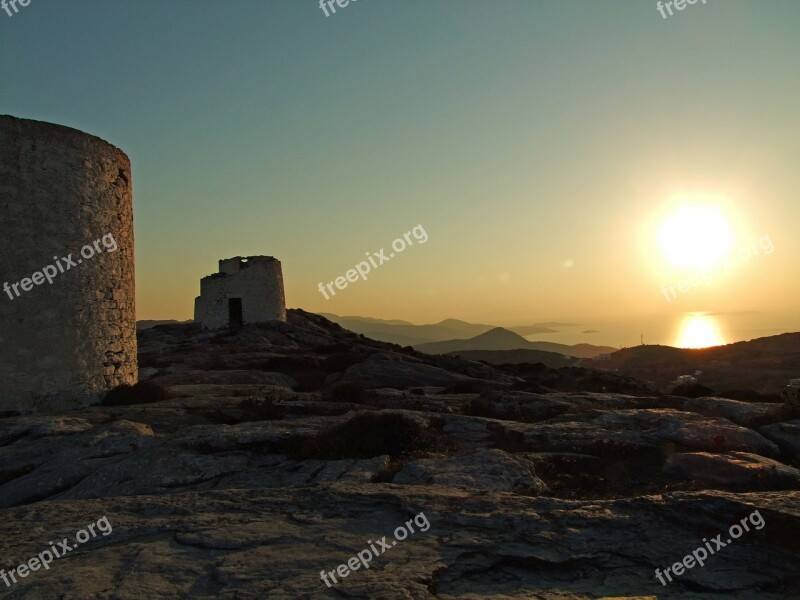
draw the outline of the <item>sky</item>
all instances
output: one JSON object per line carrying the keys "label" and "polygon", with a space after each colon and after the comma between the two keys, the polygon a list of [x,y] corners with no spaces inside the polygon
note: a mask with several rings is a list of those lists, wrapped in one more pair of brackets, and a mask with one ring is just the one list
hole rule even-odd
{"label": "sky", "polygon": [[[579,325],[546,340],[626,345],[677,342],[687,319],[705,315],[725,342],[800,329],[800,169],[800,4],[795,0],[707,0],[663,18],[650,0],[357,0],[327,17],[315,0],[136,0],[34,0],[11,16],[0,10],[0,113],[57,123],[95,134],[124,150],[133,164],[138,319],[191,319],[200,278],[217,271],[219,258],[269,254],[282,261],[288,306],[313,311],[430,323],[450,318],[505,326],[564,320]],[[382,249],[389,258],[392,241],[415,229],[426,234],[360,279],[326,297],[318,290]]]}

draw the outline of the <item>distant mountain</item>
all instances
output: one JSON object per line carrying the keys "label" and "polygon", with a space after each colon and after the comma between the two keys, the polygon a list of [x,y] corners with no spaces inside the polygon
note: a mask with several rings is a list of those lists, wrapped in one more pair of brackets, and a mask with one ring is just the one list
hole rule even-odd
{"label": "distant mountain", "polygon": [[498,327],[476,336],[468,339],[455,339],[439,342],[434,342],[417,345],[415,349],[431,354],[442,354],[466,350],[509,350],[526,348],[530,342],[518,334],[503,328]]}
{"label": "distant mountain", "polygon": [[516,350],[470,350],[453,352],[451,355],[474,361],[481,361],[495,365],[528,363],[532,364],[541,363],[550,368],[557,368],[575,366],[577,359],[557,353],[526,349],[518,349]]}
{"label": "distant mountain", "polygon": [[589,358],[602,354],[616,352],[616,348],[586,344],[580,344],[572,346],[549,342],[531,342],[513,332],[503,328],[495,328],[485,333],[468,339],[453,339],[445,341],[425,343],[416,345],[414,349],[431,354],[444,354],[475,350],[535,350],[555,353],[582,358]]}
{"label": "distant mountain", "polygon": [[789,379],[800,377],[800,333],[789,333],[722,346],[703,349],[682,349],[665,346],[641,346],[624,349],[613,354],[609,360],[592,366],[610,369],[627,376],[650,380],[665,389],[680,375],[693,374],[697,371],[702,371],[698,381],[720,393],[733,389],[749,389],[760,393],[775,394],[788,384]]}
{"label": "distant mountain", "polygon": [[[376,340],[403,345],[416,345],[428,342],[441,341],[471,337],[485,333],[497,326],[487,324],[477,324],[455,319],[447,319],[435,324],[425,325],[415,325],[406,321],[398,320],[386,320],[354,316],[340,316],[329,313],[318,313],[326,318],[349,330],[359,333]],[[553,329],[538,325],[506,328],[521,335],[531,335],[549,333],[558,333]]]}
{"label": "distant mountain", "polygon": [[139,320],[136,324],[137,331],[145,330],[159,325],[170,324],[186,323],[193,322],[190,320],[185,321],[169,320]]}
{"label": "distant mountain", "polygon": [[333,322],[338,323],[342,320],[354,321],[358,322],[393,325],[413,325],[412,323],[402,320],[387,320],[374,318],[353,316],[347,316],[341,317],[331,313],[317,313]]}
{"label": "distant mountain", "polygon": [[461,337],[470,337],[491,330],[493,325],[474,324],[454,319],[448,319],[436,324],[424,325],[416,325],[404,321],[394,320],[385,320],[350,316],[344,317],[322,313],[323,316],[349,330],[363,334],[373,339],[403,345],[413,345],[433,341],[439,341]]}

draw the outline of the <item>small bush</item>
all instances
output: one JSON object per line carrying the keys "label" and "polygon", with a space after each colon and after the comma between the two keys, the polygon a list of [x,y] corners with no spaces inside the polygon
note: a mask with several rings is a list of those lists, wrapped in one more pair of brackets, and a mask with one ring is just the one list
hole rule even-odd
{"label": "small bush", "polygon": [[671,395],[689,398],[696,398],[714,395],[714,391],[710,388],[698,383],[686,383],[678,385],[672,390]]}
{"label": "small bush", "polygon": [[777,403],[781,402],[780,396],[776,394],[764,394],[748,389],[733,389],[717,394],[717,397],[750,402],[756,402]]}
{"label": "small bush", "polygon": [[328,397],[331,401],[342,402],[348,402],[360,404],[369,404],[373,402],[377,399],[377,394],[372,390],[367,390],[361,382],[355,381],[347,381],[335,384],[328,390]]}
{"label": "small bush", "polygon": [[188,411],[193,415],[203,417],[213,422],[232,425],[247,422],[253,422],[275,420],[281,420],[287,412],[284,406],[279,405],[271,398],[264,397],[259,399],[248,397],[236,407],[228,406],[212,410],[202,409]]}
{"label": "small bush", "polygon": [[242,422],[256,421],[279,420],[285,416],[286,412],[285,407],[276,404],[272,398],[266,398],[256,399],[251,397],[242,402],[240,408],[242,411]]}
{"label": "small bush", "polygon": [[321,362],[318,358],[311,356],[301,356],[292,354],[268,358],[263,364],[262,370],[279,372],[291,376],[297,383],[293,390],[300,392],[318,391],[325,385],[326,373],[320,366]]}
{"label": "small bush", "polygon": [[132,386],[126,385],[120,386],[108,392],[101,403],[104,406],[126,406],[140,404],[146,404],[158,402],[169,399],[165,389],[151,382],[140,382]]}
{"label": "small bush", "polygon": [[413,453],[436,451],[444,446],[444,439],[419,421],[401,414],[393,413],[376,412],[358,414],[347,421],[321,433],[296,441],[295,447],[290,449],[290,454],[300,458],[309,458],[333,460],[340,459],[366,459],[384,455],[394,458],[407,456]]}
{"label": "small bush", "polygon": [[359,354],[348,352],[343,352],[341,353],[333,354],[325,359],[322,364],[322,368],[329,373],[342,372],[352,366],[361,362],[366,358],[363,354]]}
{"label": "small bush", "polygon": [[391,483],[395,476],[402,470],[405,465],[405,461],[394,459],[390,459],[389,463],[372,477],[371,483]]}

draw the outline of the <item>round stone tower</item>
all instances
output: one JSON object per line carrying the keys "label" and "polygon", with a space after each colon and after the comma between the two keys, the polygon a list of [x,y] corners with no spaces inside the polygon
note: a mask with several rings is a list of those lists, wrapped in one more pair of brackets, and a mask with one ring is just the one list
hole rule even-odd
{"label": "round stone tower", "polygon": [[77,130],[48,123],[0,116],[0,307],[0,412],[42,412],[82,407],[97,401],[105,392],[121,384],[134,384],[137,380],[132,185],[130,161],[122,151],[100,139]]}
{"label": "round stone tower", "polygon": [[195,321],[207,328],[236,327],[246,324],[274,321],[286,321],[285,297],[281,263],[272,256],[245,256],[219,260],[219,272],[201,279],[201,295],[195,299]]}

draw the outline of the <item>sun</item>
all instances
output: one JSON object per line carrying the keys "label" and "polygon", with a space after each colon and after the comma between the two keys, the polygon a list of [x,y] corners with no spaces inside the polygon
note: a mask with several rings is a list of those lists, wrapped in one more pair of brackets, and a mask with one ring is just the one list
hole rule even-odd
{"label": "sun", "polygon": [[701,269],[711,267],[729,253],[733,245],[734,237],[731,226],[721,209],[715,206],[699,204],[695,205],[682,205],[663,223],[658,232],[659,243],[666,260],[671,267],[682,269]]}
{"label": "sun", "polygon": [[716,322],[712,317],[701,315],[690,315],[683,321],[676,345],[678,348],[704,348],[723,345],[724,342]]}

